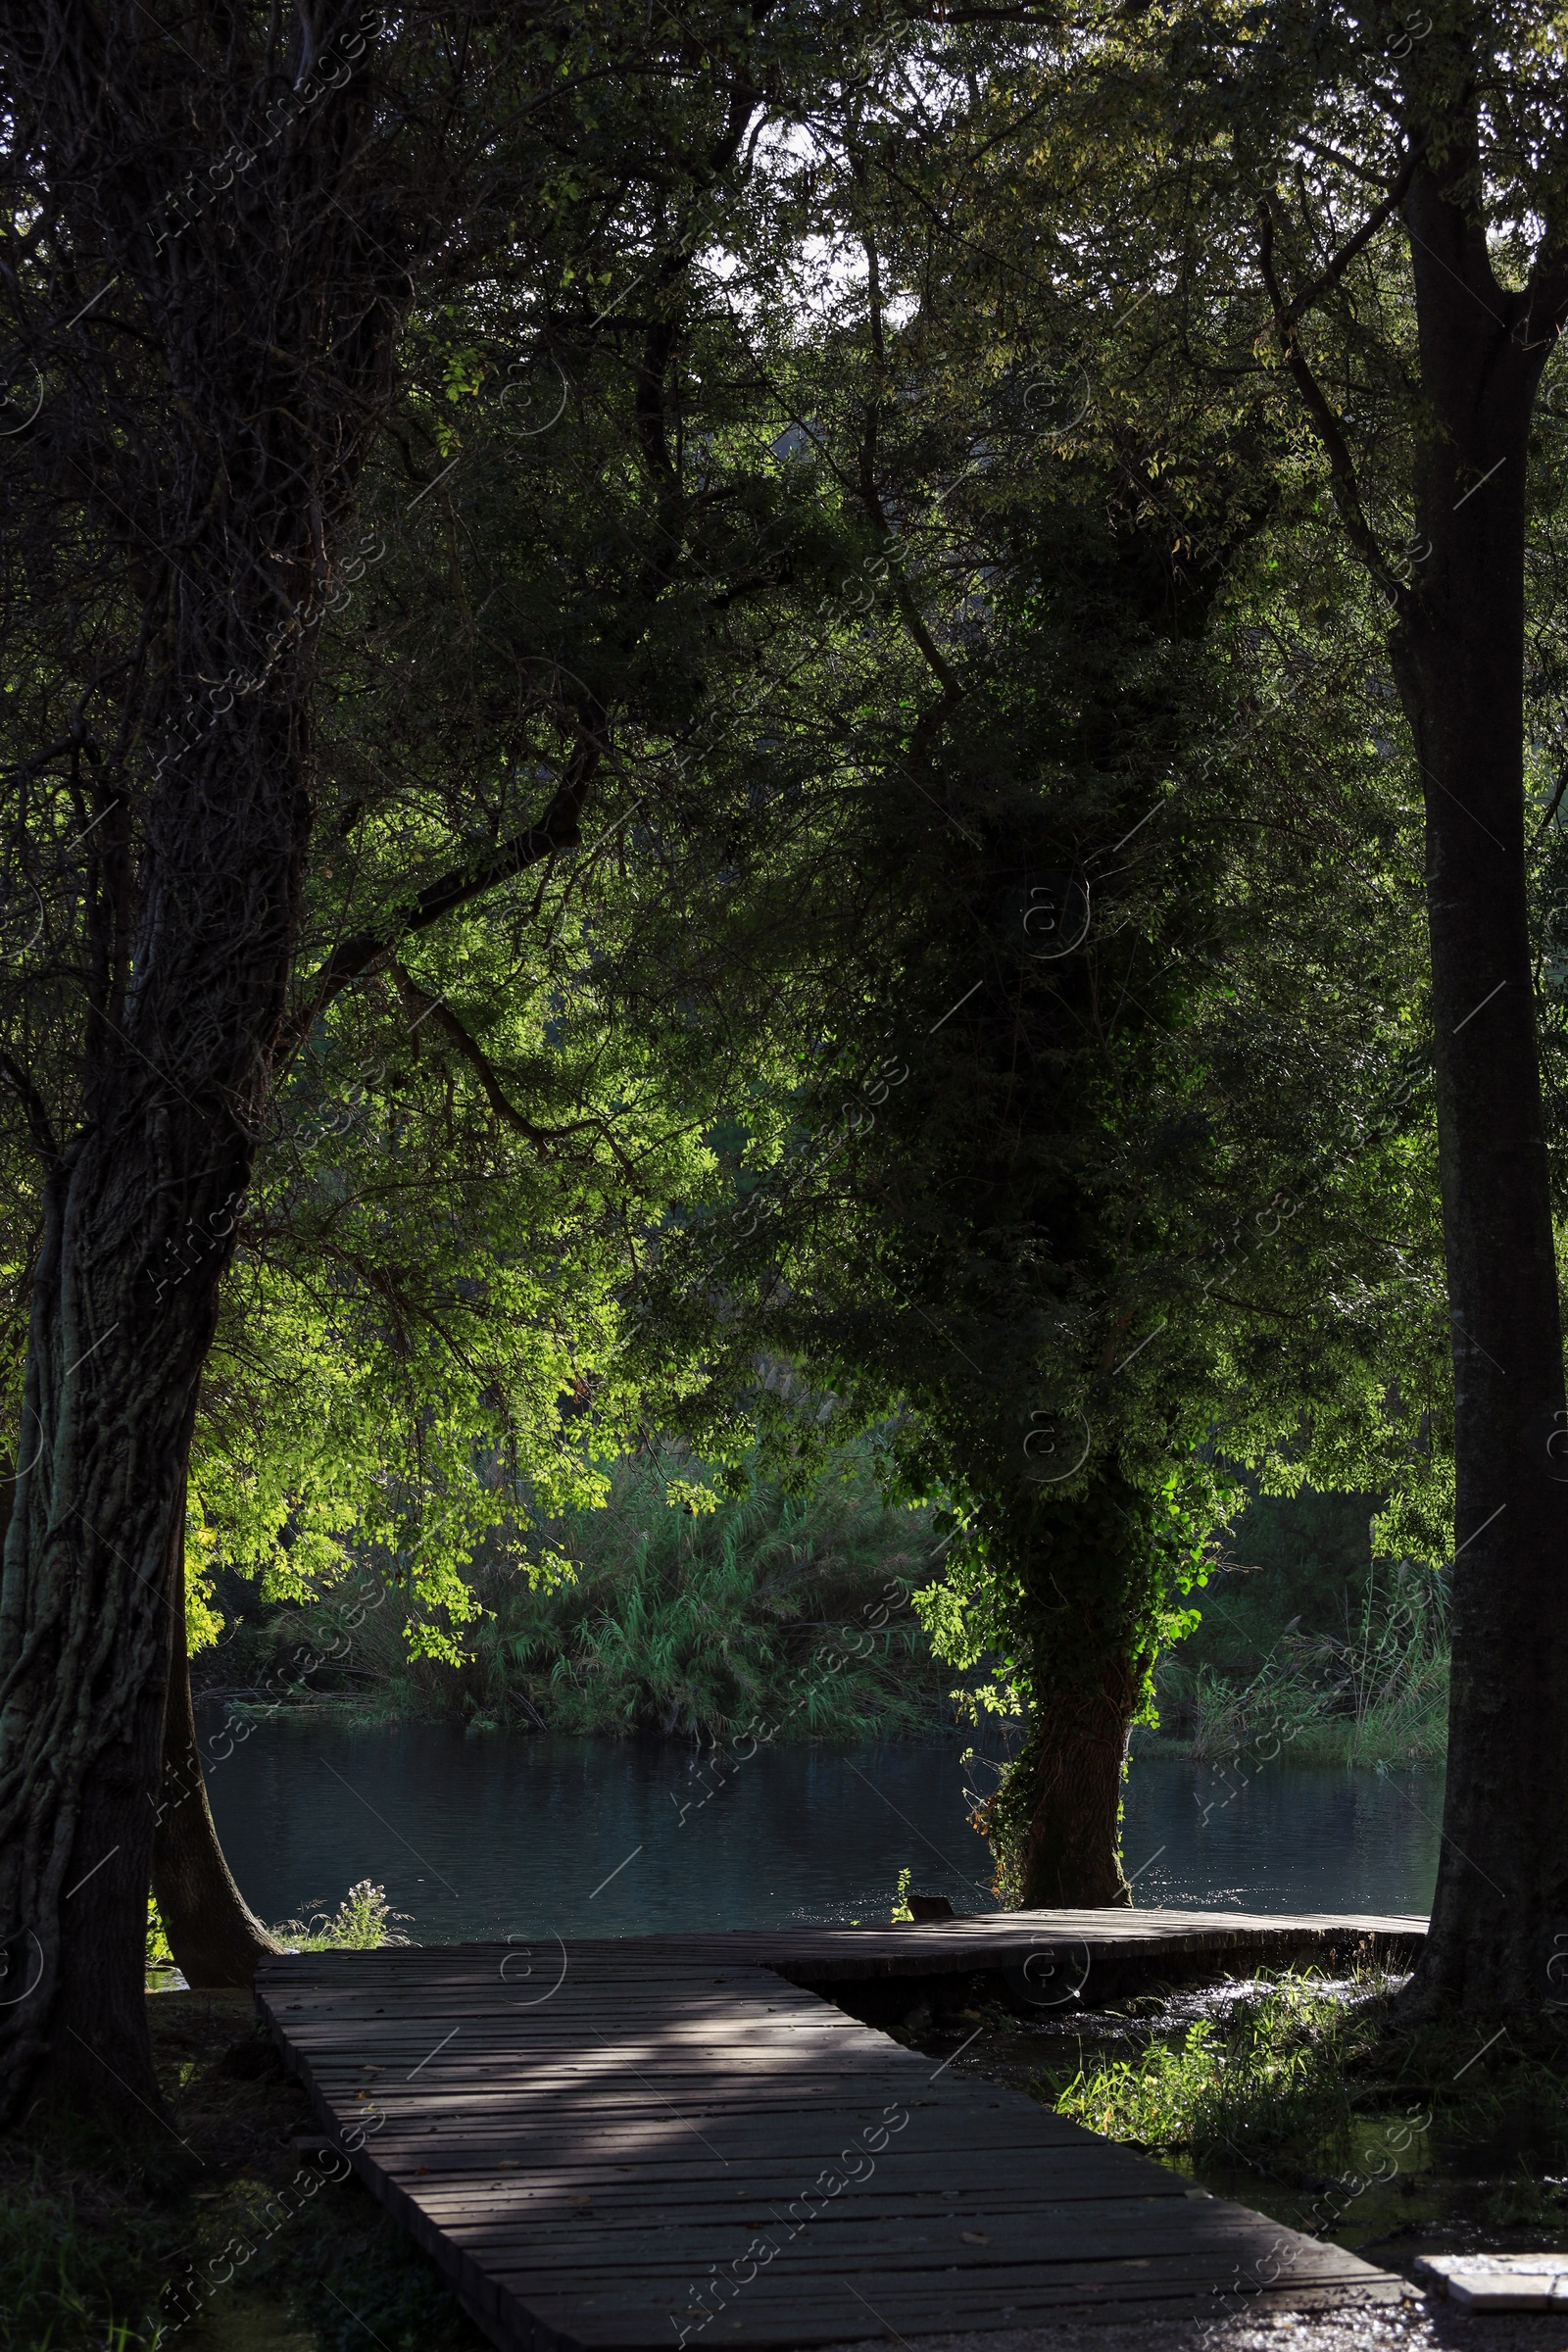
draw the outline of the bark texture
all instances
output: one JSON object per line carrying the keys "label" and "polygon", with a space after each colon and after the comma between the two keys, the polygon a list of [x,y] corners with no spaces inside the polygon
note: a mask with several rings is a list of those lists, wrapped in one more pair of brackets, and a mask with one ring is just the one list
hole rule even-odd
{"label": "bark texture", "polygon": [[1449,1740],[1441,1856],[1430,1934],[1406,2002],[1410,2010],[1534,2011],[1554,1995],[1568,1942],[1568,1418],[1528,916],[1524,786],[1527,464],[1533,404],[1546,355],[1568,320],[1568,275],[1560,225],[1548,223],[1523,289],[1500,285],[1489,252],[1480,89],[1489,74],[1460,17],[1407,46],[1403,162],[1394,187],[1408,237],[1419,345],[1417,524],[1407,564],[1392,564],[1372,526],[1337,414],[1302,351],[1296,324],[1337,271],[1290,305],[1273,273],[1270,209],[1264,204],[1262,259],[1282,352],[1325,448],[1346,530],[1396,612],[1389,651],[1419,765],[1425,808],[1435,1090],[1454,1376],[1456,1498]]}
{"label": "bark texture", "polygon": [[[199,58],[130,7],[99,13],[62,3],[36,11],[0,6],[0,49],[16,144],[61,208],[53,234],[103,290],[74,345],[40,332],[50,369],[35,458],[140,612],[121,715],[128,745],[90,841],[87,1015],[72,1127],[59,1144],[36,1122],[51,1162],[32,1286],[24,1423],[37,1443],[18,1481],[0,1592],[0,1921],[13,1995],[0,2006],[0,2123],[42,2096],[139,2125],[158,2107],[143,1996],[144,1928],[177,1597],[169,1579],[197,1396],[285,1009],[314,801],[309,701],[316,626],[330,584],[330,551],[389,381],[390,345],[408,289],[390,216],[369,235],[357,221],[355,165],[374,127],[357,8],[335,3],[298,24],[294,51],[247,60],[237,39]],[[333,79],[305,79],[336,42]]]}
{"label": "bark texture", "polygon": [[1017,1630],[1030,1657],[1030,1728],[1021,1752],[980,1820],[998,1857],[1002,1885],[1020,1907],[1093,1908],[1132,1902],[1119,1852],[1122,1787],[1131,1724],[1143,1701],[1157,1642],[1167,1562],[1155,1538],[1150,1501],[1109,1463],[1102,1463],[1079,1495],[1026,1500],[1004,1536],[1014,1557],[1020,1597]]}
{"label": "bark texture", "polygon": [[1138,1703],[1140,1677],[1125,1658],[1102,1659],[1098,1682],[1058,1690],[1041,1705],[1013,1777],[1022,1781],[1018,1800],[1022,1823],[1017,1863],[1020,1907],[1086,1908],[1132,1904],[1119,1851],[1122,1782],[1130,1725]]}

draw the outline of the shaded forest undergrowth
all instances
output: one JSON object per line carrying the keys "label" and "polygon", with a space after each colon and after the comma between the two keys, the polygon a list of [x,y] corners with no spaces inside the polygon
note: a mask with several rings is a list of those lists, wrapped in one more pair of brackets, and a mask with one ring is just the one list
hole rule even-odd
{"label": "shaded forest undergrowth", "polygon": [[[395,1606],[356,1608],[351,1633],[335,1593],[311,1606],[266,1602],[240,1578],[220,1580],[226,1638],[193,1662],[198,1689],[261,1708],[326,1704],[364,1721],[416,1718],[465,1722],[475,1729],[721,1739],[772,1721],[786,1737],[851,1740],[927,1736],[954,1727],[956,1671],[933,1657],[908,1596],[941,1574],[931,1513],[887,1507],[862,1450],[851,1449],[835,1475],[803,1499],[757,1480],[749,1494],[696,1516],[666,1503],[662,1466],[641,1457],[618,1466],[606,1509],[573,1513],[476,1556],[469,1578],[485,1613],[464,1635],[471,1654],[462,1666],[409,1655]],[[1255,1501],[1225,1540],[1222,1562],[1199,1595],[1201,1624],[1157,1669],[1158,1728],[1137,1734],[1135,1745],[1210,1762],[1250,1752],[1316,1764],[1419,1765],[1444,1757],[1449,1670],[1446,1587],[1426,1569],[1371,1560],[1369,1497],[1303,1492]],[[368,1564],[356,1579],[356,1592],[387,1590]],[[679,1467],[700,1487],[708,1475],[682,1455]]]}
{"label": "shaded forest undergrowth", "polygon": [[253,2340],[317,2352],[345,2352],[373,2338],[392,2352],[481,2352],[486,2339],[463,2315],[424,2257],[346,2167],[324,2168],[294,2142],[316,2136],[309,2101],[256,2025],[250,1992],[158,1992],[149,2002],[158,2071],[173,2129],[149,2128],[145,2141],[122,2142],[76,2129],[43,2128],[29,2152],[13,2139],[0,2146],[0,2346],[7,2352],[153,2352],[173,2341],[185,2352],[228,2352]]}
{"label": "shaded forest undergrowth", "polygon": [[972,2036],[958,2068],[1011,2083],[1090,2129],[1154,2156],[1205,2188],[1407,2276],[1423,2252],[1568,2248],[1568,2038],[1553,2018],[1524,2020],[1494,2036],[1466,2021],[1411,2027],[1400,2022],[1396,1995],[1401,1982],[1368,1964],[1342,1982],[1291,1971],[1127,2001],[1104,2013],[1085,2009],[1031,2026],[1004,2012],[965,2012],[909,2037],[930,2054],[951,2057],[953,2040]]}

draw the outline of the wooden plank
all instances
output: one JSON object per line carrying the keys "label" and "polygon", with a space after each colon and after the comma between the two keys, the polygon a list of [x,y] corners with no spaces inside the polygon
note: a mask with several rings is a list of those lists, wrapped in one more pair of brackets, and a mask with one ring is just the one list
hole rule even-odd
{"label": "wooden plank", "polygon": [[[976,2230],[974,2216],[962,2208],[921,2219],[891,2214],[879,2223],[824,2217],[791,2272],[794,2281],[856,2258],[899,2262],[903,2276],[916,2268],[962,2266],[979,2271],[1023,2264],[1053,2278],[1082,2261],[1163,2254],[1191,2256],[1220,2240],[1250,2242],[1250,2217],[1237,2207],[1238,2227],[1224,2227],[1224,2208],[1197,2245],[1180,2202],[1103,2198],[1071,2206],[1041,2205],[1008,2219],[986,2207],[987,2230]],[[612,2236],[580,2214],[575,2225],[553,2230],[531,2219],[520,2229],[515,2218],[476,2205],[445,2208],[471,2247],[482,2235],[500,2246],[525,2247],[524,2267],[543,2271],[590,2264],[599,2276],[628,2271],[641,2278],[708,2264],[749,2244],[734,2214],[665,2225],[657,2215]],[[753,2232],[758,2240],[776,2244],[786,2232],[763,2217]]]}
{"label": "wooden plank", "polygon": [[[579,2172],[546,2180],[480,2165],[466,2173],[446,2167],[424,2194],[431,2210],[490,2191],[505,2194],[516,2211],[549,2228],[590,2212],[604,2228],[640,2227],[649,2214],[667,2219],[765,2227],[770,2210],[787,2206],[801,2187],[798,2175],[769,2181],[759,2175],[756,2189],[727,2194],[706,2181],[661,2178],[651,2188],[648,2182],[582,2184],[591,2177]],[[1129,2182],[1105,2171],[1096,2175],[1064,2166],[1045,2181],[1032,2180],[1025,2189],[1000,2175],[973,2182],[961,2193],[939,2189],[935,2174],[922,2183],[901,2166],[896,2186],[878,2192],[875,2182],[862,2184],[853,2212],[878,2227],[916,2222],[946,2223],[958,2216],[967,2228],[971,2211],[981,2204],[1001,2218],[1129,2200]],[[1183,2201],[1194,2194],[1174,2173],[1162,2192],[1136,2188],[1136,2197]]]}
{"label": "wooden plank", "polygon": [[606,1941],[554,1947],[562,1979],[542,2001],[516,1984],[518,1946],[493,1945],[283,1958],[258,1975],[259,2004],[331,2132],[375,2128],[353,2158],[362,2175],[436,2260],[493,2341],[514,2352],[637,2352],[656,2345],[803,2346],[894,2328],[906,2336],[1012,2324],[1079,2308],[1200,2308],[1279,2246],[1290,2264],[1277,2300],[1389,2299],[1402,2287],[1341,2250],[1300,2238],[1047,2111],[1018,2091],[956,2075],[891,2041],[777,1973],[781,1967],[921,1975],[1022,1958],[1067,1923],[1092,1925],[1099,1949],[1170,1954],[1202,1942],[1229,1954],[1322,1931],[1322,1938],[1419,1934],[1423,1922],[1374,1920],[1239,1921],[1231,1914],[1014,1914],[901,1929]]}

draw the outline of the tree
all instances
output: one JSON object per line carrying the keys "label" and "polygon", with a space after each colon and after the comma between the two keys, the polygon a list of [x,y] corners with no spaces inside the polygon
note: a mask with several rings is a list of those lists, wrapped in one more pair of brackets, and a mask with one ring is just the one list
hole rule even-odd
{"label": "tree", "polygon": [[[1004,1886],[1032,1903],[1125,1900],[1117,1830],[1129,1726],[1149,1705],[1152,1660],[1182,1616],[1224,1494],[1213,1446],[1298,1477],[1308,1457],[1441,1487],[1443,1386],[1407,1289],[1433,1239],[1403,1139],[1357,1108],[1370,1078],[1398,1079],[1413,1006],[1409,899],[1388,867],[1399,820],[1354,687],[1363,642],[1292,623],[1273,450],[1245,412],[1193,420],[1173,456],[1134,404],[1108,404],[1090,429],[1059,360],[1031,358],[1082,326],[1073,286],[1044,282],[1018,252],[1016,187],[991,162],[1001,145],[992,112],[954,75],[954,117],[936,136],[928,73],[916,126],[861,114],[813,172],[801,212],[864,253],[811,382],[812,461],[859,591],[827,602],[832,644],[799,688],[789,732],[857,783],[803,862],[800,892],[831,988],[773,1018],[773,1100],[759,1077],[714,1128],[731,1200],[665,1240],[649,1295],[652,1361],[677,1343],[708,1353],[711,1447],[763,1348],[794,1356],[843,1410],[881,1424],[891,1479],[906,1494],[946,1494],[956,1515],[946,1586],[926,1600],[940,1643],[967,1668],[991,1651],[1004,1697],[1032,1709],[1026,1747],[992,1817]],[[1312,901],[1357,826],[1382,833],[1384,857],[1355,881],[1364,934],[1335,957],[1312,939]],[[1320,730],[1310,789],[1289,773],[1311,727]],[[784,764],[778,730],[747,751],[756,765]],[[1119,347],[1136,387],[1149,355],[1133,337]],[[805,1432],[785,1400],[777,1442],[798,1448]],[[1223,1279],[1240,1241],[1246,1286]],[[1386,1007],[1369,1035],[1367,985]]]}
{"label": "tree", "polygon": [[1290,395],[1302,453],[1386,611],[1387,655],[1424,802],[1433,1058],[1454,1385],[1453,1676],[1443,1848],[1432,1924],[1410,1998],[1417,2008],[1532,2009],[1546,1998],[1568,1885],[1568,1613],[1560,1597],[1568,1501],[1561,1464],[1564,1386],[1556,1250],[1541,1088],[1538,998],[1530,936],[1525,829],[1526,553],[1538,387],[1568,315],[1568,134],[1561,109],[1561,33],[1529,9],[1483,10],[1458,1],[1402,17],[1384,7],[1276,12],[1263,38],[1240,13],[1182,12],[1166,32],[1115,31],[1071,112],[1115,122],[1123,168],[1139,153],[1141,265],[1163,280],[1185,365],[1232,381],[1247,373]]}
{"label": "tree", "polygon": [[[450,175],[455,235],[399,323],[400,372],[359,480],[362,537],[341,550],[319,619],[311,688],[316,818],[290,941],[294,992],[244,1136],[256,1154],[243,1203],[166,1239],[148,1270],[157,1298],[222,1280],[190,1457],[192,1633],[210,1632],[199,1591],[209,1548],[290,1592],[340,1573],[347,1526],[401,1559],[422,1639],[461,1639],[466,1548],[528,1491],[592,1493],[594,1446],[627,1439],[632,1405],[605,1361],[617,1283],[660,1187],[672,1183],[689,1142],[594,1014],[596,893],[633,828],[686,823],[680,738],[711,726],[712,615],[765,603],[779,576],[777,468],[750,432],[748,352],[737,345],[722,271],[696,268],[739,199],[726,185],[765,82],[809,79],[812,22],[781,16],[761,43],[752,18],[722,11],[669,47],[639,19],[619,47],[564,18],[495,61],[469,52],[480,99],[472,132],[490,176]],[[162,1884],[175,1948],[201,1973],[243,1979],[262,1939],[219,1853],[192,1750],[183,1652],[176,1640],[166,1722]],[[18,1071],[44,1110],[73,1117],[72,1058],[41,1059],[23,1005]],[[574,858],[583,814],[611,779],[628,788],[587,853]],[[47,878],[24,818],[13,836],[25,874]],[[748,815],[745,794],[708,816],[719,841]],[[40,695],[69,693],[71,668],[43,662]],[[32,1281],[26,1231],[13,1250],[20,1302]],[[685,877],[704,915],[709,879]]]}
{"label": "tree", "polygon": [[[592,97],[613,70],[687,93],[698,156],[730,158],[754,107],[727,17],[682,57],[640,18],[630,26],[429,13],[381,38],[350,13],[241,11],[220,36],[201,14],[64,0],[42,18],[15,11],[0,29],[17,207],[5,294],[23,357],[14,380],[7,624],[17,657],[10,846],[21,895],[39,904],[3,1069],[44,1170],[40,1232],[23,1254],[30,1329],[0,1623],[0,1891],[14,1997],[1,2014],[7,2116],[48,2087],[69,2104],[156,2107],[141,1993],[142,1941],[182,1483],[225,1271],[270,1092],[337,998],[439,923],[575,843],[602,756],[584,737],[541,809],[474,839],[468,803],[455,840],[426,802],[398,820],[395,792],[332,812],[322,840],[322,616],[354,568],[343,539],[369,449],[388,413],[416,266],[462,289],[516,235],[519,209],[548,220],[579,196]],[[373,846],[319,953],[306,885],[314,837],[323,881],[364,817]],[[500,756],[514,805],[538,780],[515,757],[542,714],[534,697]],[[168,1281],[169,1263],[196,1237],[189,1280]],[[492,725],[488,783],[507,730]]]}
{"label": "tree", "polygon": [[[196,54],[133,10],[13,12],[3,30],[12,188],[10,319],[39,391],[35,414],[13,439],[12,524],[57,524],[95,576],[92,619],[74,627],[44,604],[56,665],[27,677],[27,725],[67,680],[76,688],[77,726],[32,738],[21,771],[27,827],[86,877],[86,1019],[57,1013],[74,922],[56,927],[44,1050],[7,1068],[48,1170],[31,1275],[24,1422],[36,1441],[20,1465],[0,1607],[0,1893],[13,1979],[29,1989],[4,2011],[8,2113],[48,2076],[67,2097],[128,2111],[155,2093],[142,2010],[141,1935],[170,1634],[167,1583],[181,1478],[226,1245],[222,1224],[249,1174],[246,1129],[283,1010],[312,795],[308,701],[318,595],[385,387],[414,244],[396,199],[370,231],[369,159],[379,139],[365,29],[346,6],[232,52],[191,23]],[[161,1294],[148,1274],[167,1244],[191,1229],[216,1240],[208,1276]],[[13,608],[54,587],[14,561]],[[47,1107],[64,1062],[68,1124]]]}
{"label": "tree", "polygon": [[[608,1491],[600,1461],[617,1452],[650,1401],[616,1379],[612,1346],[638,1224],[696,1173],[694,1148],[633,1042],[603,1030],[593,973],[592,879],[576,877],[579,906],[554,890],[547,937],[523,962],[510,926],[491,913],[457,918],[419,952],[422,987],[402,964],[367,979],[275,1099],[238,1230],[201,1392],[190,1466],[192,1599],[171,1687],[153,1886],[174,1959],[191,1984],[247,1984],[268,1941],[230,1879],[212,1827],[192,1719],[185,1652],[220,1633],[209,1604],[217,1566],[259,1578],[269,1599],[336,1598],[344,1650],[367,1613],[358,1571],[382,1580],[417,1652],[457,1657],[477,1609],[462,1572],[477,1544],[521,1517],[590,1505]],[[221,1753],[248,1731],[230,1726]]]}

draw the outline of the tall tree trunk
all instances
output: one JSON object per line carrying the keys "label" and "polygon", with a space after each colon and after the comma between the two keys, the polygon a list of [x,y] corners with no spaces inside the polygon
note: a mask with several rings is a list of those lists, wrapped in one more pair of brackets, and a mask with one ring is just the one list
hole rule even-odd
{"label": "tall tree trunk", "polygon": [[183,1490],[171,1569],[171,1654],[163,1738],[163,1785],[156,1812],[151,1883],[173,1960],[192,1988],[250,1985],[258,1962],[284,1949],[248,1907],[225,1861],[211,1811],[196,1736],[185,1633]]}
{"label": "tall tree trunk", "polygon": [[[252,1100],[258,1064],[281,1013],[301,810],[293,732],[245,705],[247,741],[223,729],[228,760],[217,774],[203,761],[169,795],[159,868],[136,956],[136,988],[122,1024],[127,1048],[101,1060],[94,1121],[65,1152],[46,1189],[43,1244],[34,1273],[25,1405],[45,1434],[40,1458],[20,1478],[0,1594],[0,1887],[10,1941],[37,1957],[29,1998],[0,2011],[0,2103],[44,2070],[54,2093],[84,2108],[157,2108],[143,1998],[144,1928],[173,1611],[169,1573],[201,1371],[214,1333],[218,1280],[232,1247],[233,1207],[248,1175],[252,1148],[233,1108]],[[176,1242],[197,1236],[196,1262],[180,1281],[163,1274]],[[246,784],[227,843],[214,819],[237,774]]]}
{"label": "tall tree trunk", "polygon": [[1419,348],[1417,519],[1408,579],[1393,570],[1369,519],[1336,413],[1301,349],[1293,310],[1272,272],[1272,217],[1265,201],[1263,263],[1282,351],[1326,450],[1346,532],[1397,612],[1389,651],[1419,764],[1425,808],[1437,1120],[1455,1392],[1453,1646],[1446,1792],[1432,1926],[1405,2005],[1410,2009],[1536,2010],[1553,1994],[1568,1933],[1568,1425],[1528,915],[1524,788],[1525,566],[1529,438],[1533,402],[1545,357],[1568,319],[1568,262],[1548,229],[1522,292],[1499,286],[1489,253],[1476,66],[1462,16],[1405,45],[1407,161],[1402,173]]}
{"label": "tall tree trunk", "polygon": [[[0,1918],[13,1995],[0,2003],[0,2124],[42,2096],[140,2125],[159,2108],[143,1995],[144,1938],[174,1603],[169,1573],[198,1393],[288,989],[314,804],[308,719],[314,629],[329,585],[328,553],[388,389],[391,344],[408,291],[389,210],[367,236],[344,198],[365,203],[354,170],[375,125],[367,74],[353,63],[263,119],[263,102],[292,85],[358,23],[355,0],[335,0],[297,23],[295,50],[245,59],[233,31],[203,62],[122,9],[111,40],[93,10],[22,11],[4,0],[0,14],[14,140],[60,201],[62,245],[104,282],[46,413],[46,449],[65,452],[52,492],[144,600],[123,737],[150,746],[153,771],[117,782],[120,818],[91,835],[97,898],[77,1097],[59,1144],[34,1122],[52,1160],[32,1285],[24,1422],[37,1446],[19,1478],[0,1589]],[[173,189],[205,136],[213,164],[175,221],[148,205],[147,188]]]}
{"label": "tall tree trunk", "polygon": [[1557,1275],[1538,1055],[1534,975],[1528,935],[1523,794],[1526,476],[1532,400],[1547,349],[1561,325],[1565,283],[1510,294],[1497,285],[1461,176],[1477,158],[1463,146],[1415,177],[1405,203],[1416,293],[1423,390],[1437,425],[1424,450],[1418,525],[1430,547],[1401,602],[1392,656],[1425,788],[1437,1109],[1455,1387],[1456,1524],[1453,1575],[1453,1652],[1446,1798],[1431,1931],[1411,1992],[1415,2006],[1536,2009],[1554,1992],[1545,1971],[1568,1925],[1568,1447]]}

